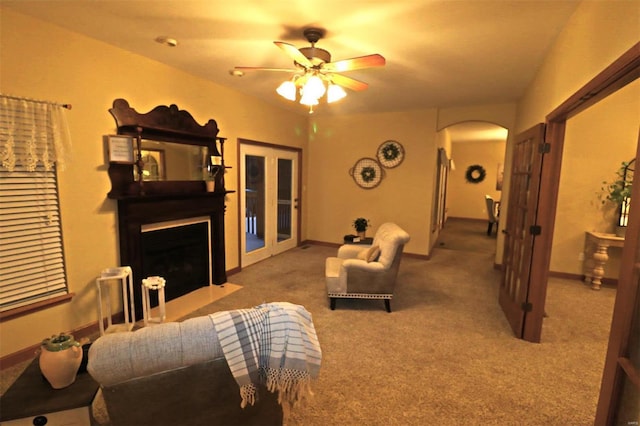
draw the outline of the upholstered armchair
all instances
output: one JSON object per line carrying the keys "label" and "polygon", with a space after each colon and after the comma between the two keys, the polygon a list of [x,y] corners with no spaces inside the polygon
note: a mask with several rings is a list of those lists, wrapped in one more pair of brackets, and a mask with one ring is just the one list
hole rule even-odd
{"label": "upholstered armchair", "polygon": [[386,311],[391,312],[390,301],[393,297],[396,279],[404,246],[410,239],[409,235],[395,223],[384,223],[378,228],[371,245],[345,244],[338,249],[337,257],[330,257],[326,259],[325,272],[327,292],[330,302],[330,307],[334,311],[337,299],[344,298],[384,299]]}

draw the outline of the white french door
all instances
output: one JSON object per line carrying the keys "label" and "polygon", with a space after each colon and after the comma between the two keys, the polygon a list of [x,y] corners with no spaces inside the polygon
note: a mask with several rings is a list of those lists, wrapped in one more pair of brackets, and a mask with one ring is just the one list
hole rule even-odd
{"label": "white french door", "polygon": [[240,163],[242,168],[240,174],[241,201],[240,205],[241,225],[241,266],[246,266],[297,246],[298,240],[298,151],[288,150],[258,145],[240,143]]}

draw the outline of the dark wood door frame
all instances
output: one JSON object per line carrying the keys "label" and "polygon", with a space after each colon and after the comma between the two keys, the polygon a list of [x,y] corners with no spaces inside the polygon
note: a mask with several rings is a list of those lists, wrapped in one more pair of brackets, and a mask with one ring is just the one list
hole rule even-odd
{"label": "dark wood door frame", "polygon": [[[524,338],[530,341],[539,341],[545,301],[558,195],[566,121],[580,112],[640,77],[640,43],[637,43],[554,110],[547,116],[546,142],[550,144],[550,152],[545,156],[542,172],[538,224],[543,228],[533,252],[531,281],[537,284],[531,286],[530,295],[535,307],[530,314],[532,320],[525,323]],[[602,384],[596,424],[606,424],[610,423],[618,401],[621,376],[622,372],[618,364],[618,359],[628,338],[632,308],[628,305],[633,302],[638,288],[626,274],[621,274],[619,281],[611,333]],[[638,240],[638,218],[632,219],[627,231],[627,243],[632,243],[628,239]],[[636,196],[632,201],[632,212],[638,211],[640,200]]]}
{"label": "dark wood door frame", "polygon": [[538,237],[532,254],[531,275],[530,302],[534,305],[524,326],[523,339],[536,343],[540,341],[549,270],[561,169],[566,120],[631,82],[640,76],[640,43],[639,42],[570,97],[546,117],[546,133],[545,140],[550,146],[550,152],[546,154],[543,162],[540,191],[538,224],[543,230]]}

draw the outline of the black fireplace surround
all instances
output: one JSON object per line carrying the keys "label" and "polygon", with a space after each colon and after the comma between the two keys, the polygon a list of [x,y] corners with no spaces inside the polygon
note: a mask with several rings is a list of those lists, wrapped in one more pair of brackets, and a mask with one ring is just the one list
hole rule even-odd
{"label": "black fireplace surround", "polygon": [[[143,225],[205,217],[209,219],[210,227],[199,228],[196,232],[209,232],[208,239],[210,258],[207,263],[210,270],[205,271],[206,279],[201,283],[199,278],[189,277],[190,271],[175,272],[175,276],[164,277],[167,281],[165,289],[167,300],[189,292],[198,286],[207,285],[211,275],[211,284],[219,285],[226,282],[224,218],[226,194],[233,192],[224,189],[224,139],[217,136],[218,130],[216,122],[210,119],[204,126],[199,125],[188,112],[179,109],[174,105],[157,107],[145,114],[138,114],[124,99],[116,99],[109,111],[116,120],[118,135],[132,136],[137,144],[137,160],[132,163],[109,163],[109,176],[112,188],[107,197],[117,200],[120,265],[132,267],[134,282],[134,298],[137,320],[142,317],[141,281],[148,276],[167,274],[167,270],[157,273],[149,267],[155,261],[145,257],[144,250],[159,244],[162,239],[142,232]],[[141,167],[141,142],[143,138],[207,147],[209,158],[219,157],[221,173],[217,173],[215,191],[207,192],[205,181],[151,181],[134,180],[133,167]],[[156,255],[162,257],[162,250],[168,253],[186,250],[166,245],[163,249],[156,250]],[[190,259],[200,264],[208,259]],[[182,232],[181,227],[172,232]],[[172,290],[181,286],[181,290]]]}
{"label": "black fireplace surround", "polygon": [[[164,297],[166,301],[172,300],[211,283],[209,274],[210,270],[210,250],[208,222],[198,222],[163,228],[143,231],[141,239],[142,259],[142,277],[159,276],[165,279]],[[158,305],[157,292],[150,292],[150,303],[152,307]]]}
{"label": "black fireplace surround", "polygon": [[[137,318],[141,318],[142,307],[141,300],[141,279],[148,277],[144,274],[159,275],[167,280],[166,290],[166,300],[188,293],[196,288],[197,284],[181,281],[188,276],[188,272],[176,272],[174,276],[164,276],[150,269],[150,259],[145,263],[143,246],[150,244],[149,237],[142,232],[142,226],[148,224],[207,216],[211,224],[209,237],[211,257],[209,261],[211,268],[212,284],[224,284],[227,280],[225,266],[224,237],[224,197],[206,192],[199,195],[186,195],[150,196],[118,199],[118,219],[119,225],[120,259],[121,265],[127,265],[132,267],[134,279],[134,299]],[[168,289],[172,287],[181,287],[175,292]],[[177,227],[176,232],[184,231],[183,227]],[[170,252],[171,248],[167,247],[165,251]],[[201,282],[200,286],[206,285]]]}

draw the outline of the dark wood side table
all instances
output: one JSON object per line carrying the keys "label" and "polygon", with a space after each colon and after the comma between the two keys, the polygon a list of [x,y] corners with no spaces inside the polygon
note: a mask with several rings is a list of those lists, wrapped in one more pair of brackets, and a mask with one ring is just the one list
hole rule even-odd
{"label": "dark wood side table", "polygon": [[68,425],[72,426],[91,425],[91,404],[98,390],[99,386],[87,372],[78,373],[75,382],[71,385],[62,389],[53,389],[42,374],[39,367],[39,358],[36,357],[0,399],[0,421],[3,426],[26,425]]}
{"label": "dark wood side table", "polygon": [[371,245],[373,241],[373,237],[366,237],[368,238],[361,239],[361,240],[357,242],[349,241],[345,239],[344,242],[344,244],[348,244],[367,245]]}

